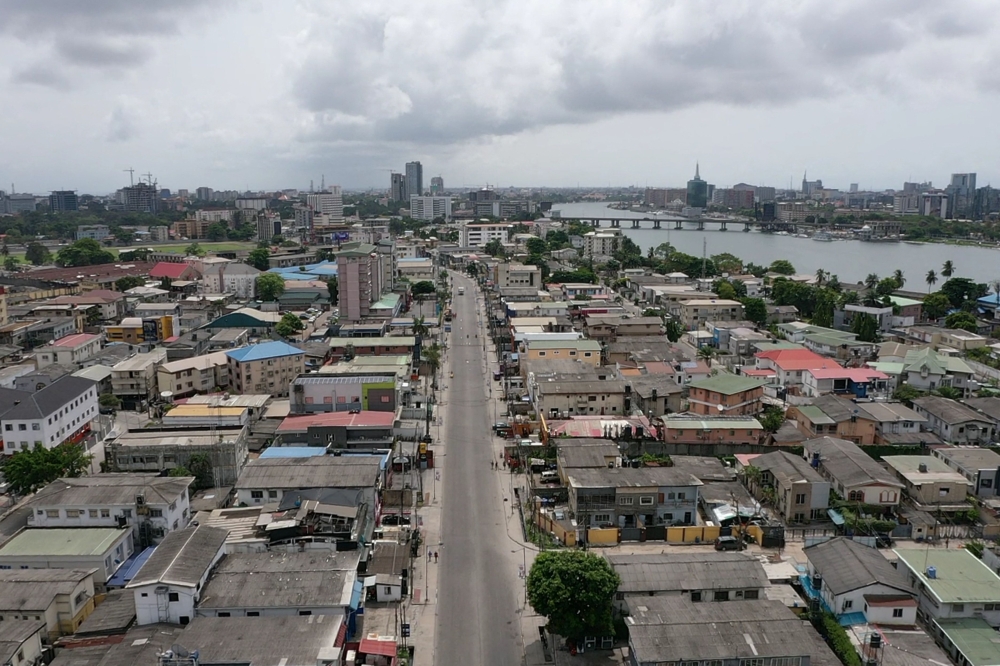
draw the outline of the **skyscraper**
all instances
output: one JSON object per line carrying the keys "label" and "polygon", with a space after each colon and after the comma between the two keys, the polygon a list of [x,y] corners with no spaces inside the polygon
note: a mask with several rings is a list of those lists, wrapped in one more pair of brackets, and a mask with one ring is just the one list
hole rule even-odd
{"label": "skyscraper", "polygon": [[957,215],[963,217],[973,213],[975,201],[976,187],[976,173],[959,173],[951,175],[951,184],[945,191],[951,196],[952,206],[951,210]]}
{"label": "skyscraper", "polygon": [[432,195],[439,194],[443,192],[444,188],[443,178],[440,176],[436,176],[431,178],[430,185],[430,191]]}
{"label": "skyscraper", "polygon": [[310,194],[306,196],[307,204],[317,213],[329,215],[333,218],[343,218],[343,204],[342,191],[340,186],[329,186],[326,191],[316,194]]}
{"label": "skyscraper", "polygon": [[389,199],[392,201],[408,201],[408,197],[406,189],[406,183],[404,174],[392,172],[391,177]]}
{"label": "skyscraper", "polygon": [[688,181],[687,186],[687,206],[693,208],[698,208],[703,209],[707,207],[708,199],[708,183],[700,178],[700,165],[696,164],[696,172],[693,179]]}
{"label": "skyscraper", "polygon": [[422,196],[424,192],[423,187],[423,172],[421,163],[418,161],[406,163],[405,168],[406,197],[415,196]]}
{"label": "skyscraper", "polygon": [[49,203],[50,211],[55,212],[66,212],[78,210],[78,198],[75,191],[52,191],[49,197]]}
{"label": "skyscraper", "polygon": [[137,212],[154,214],[158,212],[160,198],[158,188],[154,185],[141,182],[128,187],[122,188],[122,200],[125,212]]}

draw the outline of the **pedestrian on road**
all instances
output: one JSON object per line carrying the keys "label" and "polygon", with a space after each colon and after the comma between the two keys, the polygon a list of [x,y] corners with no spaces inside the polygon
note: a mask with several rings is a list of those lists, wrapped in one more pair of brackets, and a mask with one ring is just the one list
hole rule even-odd
{"label": "pedestrian on road", "polygon": [[434,554],[434,559],[435,563],[438,563],[438,551],[435,551]]}

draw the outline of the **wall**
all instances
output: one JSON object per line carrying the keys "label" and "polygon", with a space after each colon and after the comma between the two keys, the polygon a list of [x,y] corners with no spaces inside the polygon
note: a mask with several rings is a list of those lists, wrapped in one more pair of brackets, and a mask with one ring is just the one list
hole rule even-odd
{"label": "wall", "polygon": [[[181,617],[185,617],[189,620],[195,616],[195,605],[197,598],[197,594],[194,588],[176,585],[166,585],[158,583],[132,588],[134,596],[136,612],[136,621],[139,626],[161,622],[168,622],[174,624],[182,624]],[[167,592],[164,598],[166,605],[166,614],[161,617],[158,605],[158,596],[154,589],[158,587],[167,587]],[[179,601],[169,602],[169,593],[176,593]]]}

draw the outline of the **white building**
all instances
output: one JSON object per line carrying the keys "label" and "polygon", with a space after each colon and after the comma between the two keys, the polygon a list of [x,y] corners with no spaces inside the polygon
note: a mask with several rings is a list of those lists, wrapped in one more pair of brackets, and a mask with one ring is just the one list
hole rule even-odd
{"label": "white building", "polygon": [[229,375],[228,358],[223,350],[207,354],[165,363],[157,367],[157,385],[160,392],[171,392],[175,398],[187,396],[196,393],[207,393],[216,388],[224,388],[229,386]]}
{"label": "white building", "polygon": [[923,618],[944,619],[980,618],[996,629],[1000,624],[1000,579],[987,564],[965,549],[894,549],[900,572],[906,576],[910,585],[919,591],[919,610]]}
{"label": "white building", "polygon": [[2,435],[2,453],[7,455],[39,446],[49,449],[67,442],[80,442],[90,431],[91,423],[98,415],[97,383],[84,378],[72,376],[63,376],[40,390],[32,392],[9,389],[0,389],[0,424]]}
{"label": "white building", "polygon": [[542,283],[541,269],[537,266],[521,264],[517,262],[505,263],[496,264],[494,275],[494,283],[498,288],[503,289],[514,287],[534,287],[540,289],[544,287]]}
{"label": "white building", "polygon": [[80,333],[64,337],[36,350],[36,366],[40,369],[55,363],[73,366],[97,354],[101,349],[102,335]]}
{"label": "white building", "polygon": [[585,257],[591,258],[597,260],[606,260],[612,257],[619,247],[622,241],[622,235],[620,230],[608,230],[604,231],[594,231],[583,234],[584,242],[583,253]]}
{"label": "white building", "polygon": [[452,198],[445,196],[423,196],[411,195],[410,200],[410,217],[414,219],[423,220],[433,220],[437,218],[442,218],[448,221],[451,219],[452,211]]}
{"label": "white building", "polygon": [[102,586],[133,553],[134,545],[131,530],[114,527],[93,527],[89,528],[60,528],[38,529],[27,528],[20,531],[0,547],[0,569],[52,569],[85,570],[96,569],[95,583]]}
{"label": "white building", "polygon": [[28,519],[28,527],[107,527],[132,526],[137,540],[142,544],[156,543],[172,530],[186,527],[190,519],[190,505],[189,488],[195,477],[163,477],[153,474],[110,473],[58,479],[37,492],[32,501],[33,512]]}
{"label": "white building", "polygon": [[161,623],[187,625],[195,615],[195,608],[212,569],[225,553],[225,543],[229,530],[201,525],[174,531],[166,537],[136,574],[127,586],[134,596],[137,625]]}
{"label": "white building", "polygon": [[327,192],[307,195],[306,202],[312,209],[315,213],[327,215],[333,218],[343,218],[343,200],[341,186],[331,186]]}
{"label": "white building", "polygon": [[505,223],[475,222],[477,223],[466,222],[460,226],[460,246],[465,247],[482,247],[495,240],[505,244],[508,240],[509,234],[513,225]]}

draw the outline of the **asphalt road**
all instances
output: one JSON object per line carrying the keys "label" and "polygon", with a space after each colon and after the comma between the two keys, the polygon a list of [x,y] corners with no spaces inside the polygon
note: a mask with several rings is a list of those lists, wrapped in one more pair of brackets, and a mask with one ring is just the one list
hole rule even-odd
{"label": "asphalt road", "polygon": [[[489,380],[484,369],[483,331],[478,324],[480,313],[476,303],[476,290],[473,280],[456,276],[453,292],[456,316],[449,342],[450,361],[443,370],[455,372],[445,397],[448,402],[442,433],[446,452],[443,501],[441,563],[436,634],[436,664],[514,666],[522,663],[522,646],[519,618],[521,584],[512,550],[516,545],[506,536],[505,513],[511,510],[500,493],[498,472],[491,469],[491,413],[486,402]],[[458,295],[458,286],[465,286],[465,295]]]}

